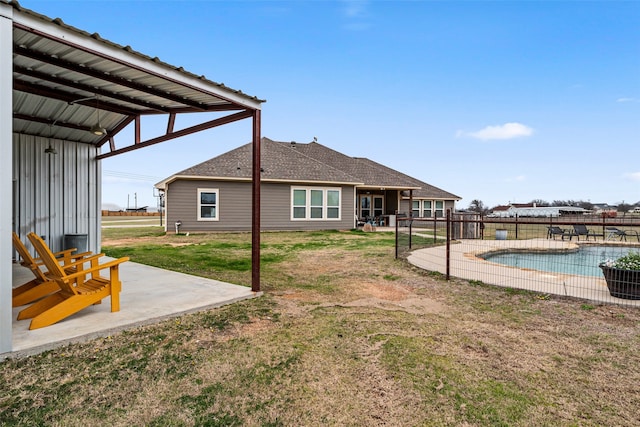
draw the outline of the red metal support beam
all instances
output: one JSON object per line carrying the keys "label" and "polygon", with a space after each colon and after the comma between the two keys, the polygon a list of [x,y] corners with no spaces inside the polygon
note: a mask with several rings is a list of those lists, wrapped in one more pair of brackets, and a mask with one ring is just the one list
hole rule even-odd
{"label": "red metal support beam", "polygon": [[253,117],[252,168],[252,292],[260,292],[260,198],[261,170],[260,144],[261,145],[261,110],[253,110]]}
{"label": "red metal support beam", "polygon": [[102,159],[114,156],[126,152],[163,142],[194,133],[230,123],[250,117],[254,114],[252,110],[246,110],[241,112],[240,112],[216,119],[197,125],[158,137],[113,151],[99,155],[95,159]]}
{"label": "red metal support beam", "polygon": [[168,134],[173,132],[175,124],[176,115],[175,113],[171,113],[169,116],[168,120],[167,129],[166,133]]}
{"label": "red metal support beam", "polygon": [[141,119],[139,115],[136,115],[134,125],[134,144],[140,144],[141,140]]}

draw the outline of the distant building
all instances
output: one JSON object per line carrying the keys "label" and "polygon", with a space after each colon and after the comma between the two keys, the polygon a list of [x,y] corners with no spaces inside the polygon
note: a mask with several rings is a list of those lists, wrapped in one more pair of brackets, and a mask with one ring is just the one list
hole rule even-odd
{"label": "distant building", "polygon": [[143,206],[145,207],[127,208],[126,211],[129,212],[147,212],[148,208],[147,206]]}
{"label": "distant building", "polygon": [[507,218],[520,217],[558,217],[562,215],[582,215],[591,212],[583,208],[572,206],[537,206],[535,203],[521,204],[514,203],[509,205],[495,207],[488,216],[493,217]]}
{"label": "distant building", "polygon": [[593,211],[596,215],[606,217],[613,218],[617,217],[617,206],[611,206],[606,203],[598,203],[593,205]]}

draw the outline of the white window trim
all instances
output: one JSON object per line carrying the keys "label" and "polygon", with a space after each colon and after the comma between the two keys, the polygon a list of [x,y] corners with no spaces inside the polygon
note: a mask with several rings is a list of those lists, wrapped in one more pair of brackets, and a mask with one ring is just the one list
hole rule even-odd
{"label": "white window trim", "polygon": [[[314,187],[292,186],[290,194],[290,221],[341,221],[342,211],[342,188],[338,187]],[[294,218],[294,194],[295,190],[305,190],[306,197],[305,212],[305,218]],[[322,218],[311,218],[311,190],[321,190],[323,199],[322,212]],[[327,196],[328,191],[337,191],[339,199],[338,202],[338,218],[327,218],[328,213]],[[331,206],[331,208],[336,208],[335,206]]]}
{"label": "white window trim", "polygon": [[[219,189],[203,188],[197,188],[197,221],[204,221],[208,222],[213,221],[219,221],[220,213],[220,198]],[[201,217],[201,209],[202,205],[201,200],[201,193],[216,193],[216,202],[215,206],[216,210],[216,215],[214,218],[210,218],[206,217],[206,218]],[[204,206],[209,206],[208,204]]]}

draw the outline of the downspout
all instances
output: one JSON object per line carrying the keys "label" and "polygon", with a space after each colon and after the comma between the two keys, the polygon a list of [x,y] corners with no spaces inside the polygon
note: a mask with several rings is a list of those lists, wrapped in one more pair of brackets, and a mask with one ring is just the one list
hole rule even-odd
{"label": "downspout", "polygon": [[354,208],[354,228],[358,229],[358,220],[359,218],[358,211],[357,192],[357,188],[358,187],[354,186],[353,204]]}

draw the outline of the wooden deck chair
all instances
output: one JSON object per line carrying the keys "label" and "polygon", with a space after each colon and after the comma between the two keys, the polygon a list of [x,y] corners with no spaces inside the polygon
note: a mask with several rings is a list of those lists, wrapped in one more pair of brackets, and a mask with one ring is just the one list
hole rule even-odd
{"label": "wooden deck chair", "polygon": [[[100,302],[105,298],[110,296],[111,302],[111,312],[116,312],[120,310],[119,294],[121,289],[121,284],[119,276],[119,265],[130,258],[125,257],[99,265],[97,257],[92,257],[90,261],[80,260],[92,264],[87,268],[83,268],[75,273],[67,274],[57,261],[44,241],[34,233],[29,233],[28,237],[53,278],[61,290],[38,301],[21,311],[18,315],[18,320],[32,319],[29,328],[31,330],[51,325],[89,306]],[[104,278],[98,273],[102,270],[109,270],[109,278]]]}
{"label": "wooden deck chair", "polygon": [[[15,232],[12,232],[13,245],[16,250],[22,259],[21,265],[31,270],[35,277],[34,279],[12,290],[12,307],[18,307],[30,303],[47,295],[60,290],[58,284],[51,278],[49,273],[40,269],[43,265],[42,260],[33,257]],[[53,254],[58,261],[65,269],[69,273],[76,271],[76,261],[92,255],[91,251],[77,254],[71,254],[77,249],[73,248],[58,252]]]}

